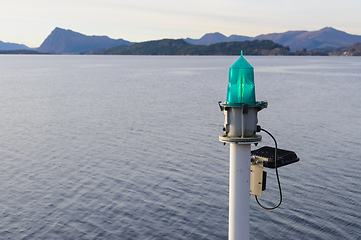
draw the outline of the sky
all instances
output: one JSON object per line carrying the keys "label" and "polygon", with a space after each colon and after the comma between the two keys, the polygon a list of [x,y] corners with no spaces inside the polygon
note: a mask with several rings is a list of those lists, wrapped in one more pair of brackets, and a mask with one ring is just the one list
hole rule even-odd
{"label": "sky", "polygon": [[2,0],[0,4],[0,41],[24,44],[29,47],[38,48],[55,27],[72,30],[87,35],[105,35],[114,39],[122,39],[134,42],[171,38],[176,39],[188,37],[198,39],[207,33],[219,32],[227,36],[234,34],[253,37],[262,34],[284,32],[290,30],[301,30],[314,31],[327,27],[332,27],[350,34],[361,35],[361,0],[355,0],[268,0],[141,0]]}

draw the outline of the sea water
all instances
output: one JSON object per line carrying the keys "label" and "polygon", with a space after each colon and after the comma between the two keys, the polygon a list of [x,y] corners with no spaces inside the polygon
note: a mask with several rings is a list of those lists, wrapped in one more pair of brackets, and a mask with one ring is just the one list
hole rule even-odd
{"label": "sea water", "polygon": [[[228,202],[229,146],[219,142],[217,137],[221,134],[224,118],[216,102],[225,100],[228,80],[228,69],[237,60],[238,56],[128,56],[0,55],[0,239],[228,239]],[[361,239],[361,166],[360,162],[361,148],[361,57],[273,57],[245,56],[255,70],[256,97],[258,101],[268,100],[269,107],[258,113],[259,124],[274,135],[280,148],[295,151],[300,158],[300,162],[279,169],[283,198],[281,206],[271,212],[260,208],[251,195],[250,239]],[[268,168],[267,189],[259,199],[263,205],[270,207],[278,203],[279,195],[274,170]],[[273,145],[273,140],[262,132],[263,142],[251,149]]]}

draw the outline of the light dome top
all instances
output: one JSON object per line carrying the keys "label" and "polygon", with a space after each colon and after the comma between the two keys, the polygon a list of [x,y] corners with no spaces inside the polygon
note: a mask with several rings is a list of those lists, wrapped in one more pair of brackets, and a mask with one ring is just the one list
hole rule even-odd
{"label": "light dome top", "polygon": [[227,94],[227,100],[228,104],[233,105],[246,104],[253,105],[257,104],[255,94],[254,73],[254,69],[247,61],[243,56],[243,54],[241,51],[241,57],[230,67],[229,72],[229,80]]}

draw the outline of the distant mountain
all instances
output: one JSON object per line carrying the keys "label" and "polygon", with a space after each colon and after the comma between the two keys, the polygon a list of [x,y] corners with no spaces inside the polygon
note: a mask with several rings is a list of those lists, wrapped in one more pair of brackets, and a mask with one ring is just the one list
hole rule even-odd
{"label": "distant mountain", "polygon": [[232,35],[228,37],[218,32],[214,32],[216,33],[208,33],[199,39],[194,39],[188,38],[184,39],[187,43],[195,45],[209,45],[222,42],[226,42],[241,41],[251,40],[252,38],[250,37],[238,35]]}
{"label": "distant mountain", "polygon": [[162,39],[164,40],[151,41],[136,43],[130,46],[118,46],[102,50],[87,53],[85,54],[118,55],[239,55],[242,48],[244,54],[249,55],[285,55],[289,54],[289,49],[282,46],[269,40],[260,40],[237,42],[225,42],[214,44],[208,46],[204,45],[192,45],[181,39],[176,40],[170,39]]}
{"label": "distant mountain", "polygon": [[75,32],[71,30],[67,30],[56,27],[51,33],[44,41],[41,45],[37,50],[38,52],[43,53],[68,54],[77,54],[83,52],[90,51],[94,51],[102,49],[116,46],[121,45],[131,45],[132,43],[128,41],[121,39],[116,40],[110,38],[106,36],[87,36],[80,33]]}
{"label": "distant mountain", "polygon": [[289,31],[282,33],[278,33],[264,34],[254,37],[250,37],[239,35],[232,35],[228,37],[218,32],[205,34],[202,38],[198,39],[193,39],[189,38],[183,39],[188,43],[196,45],[208,45],[223,42],[243,41],[250,40],[270,40],[274,42],[290,48],[291,51],[295,51],[303,49],[311,50],[316,49],[337,48],[350,46],[355,43],[361,42],[361,35],[352,35],[342,31],[340,31],[330,27],[327,27],[317,31]]}
{"label": "distant mountain", "polygon": [[[239,35],[232,35],[228,37],[218,32],[206,34],[199,39],[192,39],[190,38],[182,39],[183,42],[189,45],[200,46],[210,46],[218,43],[249,42],[255,40],[268,40],[286,47],[292,52],[288,53],[281,51],[283,55],[317,55],[328,54],[335,52],[334,54],[339,54],[338,50],[349,47],[354,44],[361,42],[361,35],[353,35],[330,27],[326,27],[317,31],[289,31],[282,33],[263,34],[253,38],[251,37]],[[111,48],[117,46],[129,46],[135,43],[120,39],[112,39],[106,36],[89,36],[70,30],[61,29],[57,27],[51,33],[44,41],[37,50],[40,53],[71,54],[76,54],[88,52],[95,52],[99,50]],[[6,51],[19,50],[34,50],[22,44],[10,43],[5,43],[0,41],[0,50]],[[151,49],[136,50],[143,54],[169,54],[170,49],[166,46],[167,51],[156,47],[150,44],[135,45],[145,47],[146,45],[153,48]],[[222,50],[211,53],[211,48],[205,49],[199,48],[191,51],[186,54],[196,54],[195,52],[202,54],[233,54],[233,52],[226,53],[222,46]],[[119,47],[118,50],[130,49],[133,54],[136,49]],[[165,43],[157,41],[148,41],[160,44]],[[176,54],[185,54],[178,51]],[[158,52],[152,52],[156,48]],[[175,52],[173,48],[170,52]],[[120,54],[129,54],[123,52]],[[260,54],[255,52],[251,54]],[[352,54],[358,54],[353,51]],[[171,43],[176,45],[179,43]],[[264,50],[262,55],[265,55]],[[262,47],[257,50],[263,49]],[[275,54],[274,52],[269,54]]]}
{"label": "distant mountain", "polygon": [[12,43],[4,42],[0,41],[0,50],[30,50],[30,48],[23,44]]}
{"label": "distant mountain", "polygon": [[264,40],[267,39],[280,44],[284,46],[289,46],[291,51],[294,51],[302,49],[312,50],[313,49],[319,49],[332,48],[347,47],[353,45],[354,43],[361,42],[361,35],[352,35],[342,31],[340,31],[330,27],[327,27],[317,31],[290,31],[283,33],[279,33],[265,34],[254,37],[254,39]]}

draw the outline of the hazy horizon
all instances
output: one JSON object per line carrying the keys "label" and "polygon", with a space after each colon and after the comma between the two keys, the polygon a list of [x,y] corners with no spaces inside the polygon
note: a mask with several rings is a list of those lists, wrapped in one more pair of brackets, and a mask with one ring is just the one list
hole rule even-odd
{"label": "hazy horizon", "polygon": [[114,39],[122,39],[133,42],[171,38],[175,39],[188,37],[198,39],[207,33],[219,32],[227,36],[235,34],[252,37],[262,34],[285,32],[291,30],[298,30],[315,31],[328,26],[355,35],[361,35],[361,18],[358,11],[361,7],[361,2],[352,0],[326,2],[320,0],[296,2],[290,2],[282,0],[277,0],[270,2],[264,0],[246,1],[224,0],[221,5],[218,1],[191,1],[187,0],[180,2],[162,0],[129,2],[112,0],[94,0],[90,1],[78,0],[47,1],[41,0],[26,1],[22,0],[1,2],[0,13],[1,30],[0,40],[4,42],[23,44],[32,48],[38,48],[55,27],[72,30],[87,35],[107,36]]}

